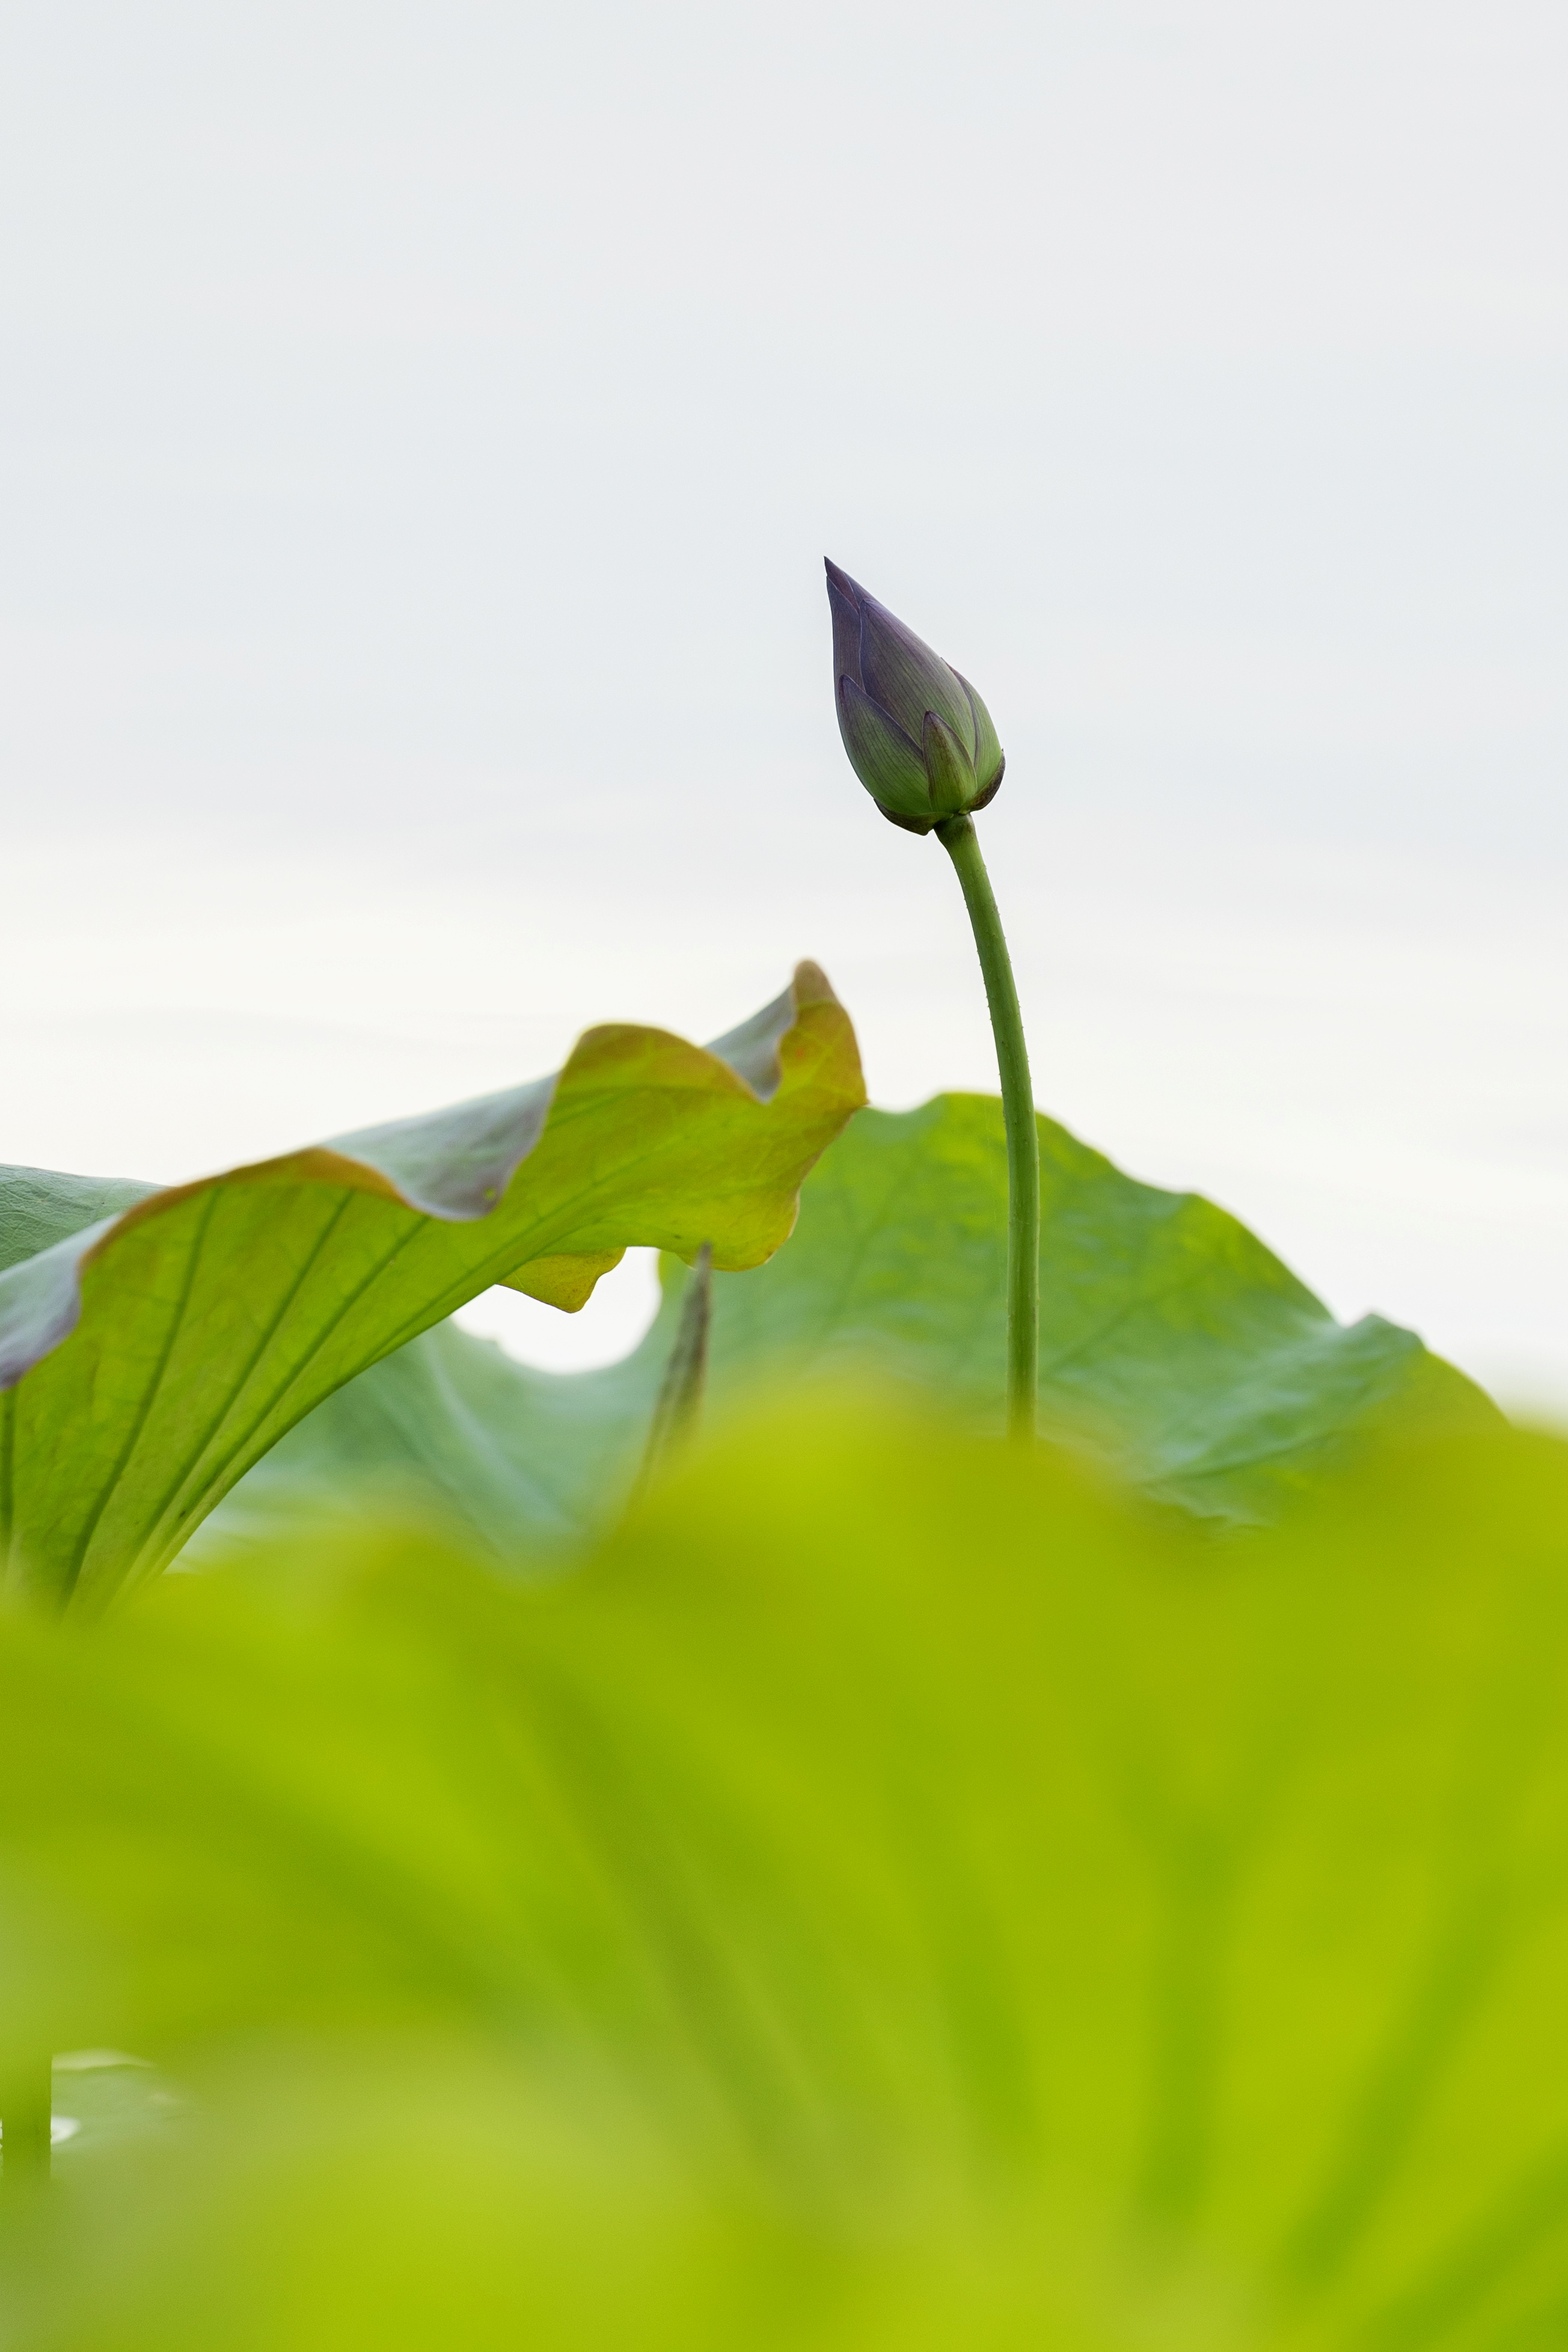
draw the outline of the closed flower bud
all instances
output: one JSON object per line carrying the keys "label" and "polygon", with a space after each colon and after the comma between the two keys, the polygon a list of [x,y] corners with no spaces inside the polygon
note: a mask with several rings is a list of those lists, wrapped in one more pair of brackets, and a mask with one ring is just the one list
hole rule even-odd
{"label": "closed flower bud", "polygon": [[856,773],[889,821],[918,835],[929,832],[944,818],[982,808],[995,795],[1005,763],[990,715],[973,687],[830,561],[826,570],[833,625],[837,709],[843,743]]}

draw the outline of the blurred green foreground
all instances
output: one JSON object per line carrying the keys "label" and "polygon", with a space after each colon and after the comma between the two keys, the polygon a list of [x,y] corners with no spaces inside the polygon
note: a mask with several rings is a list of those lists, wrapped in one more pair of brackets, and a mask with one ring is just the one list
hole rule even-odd
{"label": "blurred green foreground", "polygon": [[15,2084],[55,2051],[55,2180],[7,2177],[0,2220],[0,2344],[8,2352],[342,2352],[405,2347],[1368,2347],[1558,2345],[1568,2317],[1568,1446],[1501,1429],[1377,1455],[1280,1528],[1220,1537],[1109,1490],[1061,1454],[1028,1458],[847,1399],[738,1429],[658,1491],[586,1565],[547,1582],[508,1580],[432,1528],[339,1532],[212,1575],[174,1577],[97,1630],[12,1617],[0,1629],[0,2076]]}

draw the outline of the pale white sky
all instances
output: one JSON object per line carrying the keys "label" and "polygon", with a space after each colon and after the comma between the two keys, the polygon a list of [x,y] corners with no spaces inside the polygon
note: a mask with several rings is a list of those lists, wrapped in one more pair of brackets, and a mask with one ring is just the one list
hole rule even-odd
{"label": "pale white sky", "polygon": [[[1204,1188],[1247,1218],[1342,1315],[1381,1308],[1510,1393],[1568,1400],[1567,812],[1568,11],[1510,0],[1060,5],[512,5],[462,0],[211,6],[53,3],[0,27],[0,1158],[167,1179],[539,1073],[595,1018],[640,1018],[709,1035],[774,992],[800,953],[821,959],[858,1021],[876,1099],[994,1083],[981,994],[947,861],[879,819],[842,762],[832,716],[822,554],[830,551],[982,685],[1010,759],[984,835],[1018,955],[1041,1103],[1142,1176]],[[614,1346],[646,1273],[574,1326],[552,1318],[554,1353]]]}

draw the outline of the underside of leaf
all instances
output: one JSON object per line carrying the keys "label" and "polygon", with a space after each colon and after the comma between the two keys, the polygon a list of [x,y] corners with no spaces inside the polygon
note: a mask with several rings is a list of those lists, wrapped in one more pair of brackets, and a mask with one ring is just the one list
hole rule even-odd
{"label": "underside of leaf", "polygon": [[[803,963],[789,991],[711,1050],[658,1030],[617,1024],[587,1031],[556,1077],[142,1197],[0,1273],[0,1556],[10,1580],[49,1602],[93,1605],[164,1565],[216,1501],[282,1434],[339,1387],[498,1281],[572,1309],[628,1244],[654,1244],[689,1260],[706,1241],[717,1265],[733,1270],[760,1265],[790,1234],[802,1177],[865,1097],[852,1026],[818,968]],[[82,1183],[25,1171],[35,1188]]]}

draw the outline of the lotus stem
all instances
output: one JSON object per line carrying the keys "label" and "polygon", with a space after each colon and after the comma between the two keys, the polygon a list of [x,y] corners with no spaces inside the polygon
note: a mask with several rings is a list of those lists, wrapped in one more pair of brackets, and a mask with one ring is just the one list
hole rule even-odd
{"label": "lotus stem", "polygon": [[696,1429],[705,1390],[712,1286],[712,1250],[705,1241],[696,1255],[682,1299],[679,1321],[656,1402],[638,1483],[642,1486],[679,1451]]}
{"label": "lotus stem", "polygon": [[995,1044],[1003,1101],[1009,1181],[1007,1272],[1006,1417],[1009,1437],[1028,1444],[1036,1437],[1038,1363],[1040,1191],[1038,1135],[1026,1040],[1015,978],[997,906],[972,818],[962,814],[945,820],[935,828],[957,871],[976,942]]}

